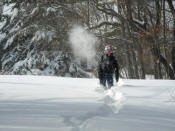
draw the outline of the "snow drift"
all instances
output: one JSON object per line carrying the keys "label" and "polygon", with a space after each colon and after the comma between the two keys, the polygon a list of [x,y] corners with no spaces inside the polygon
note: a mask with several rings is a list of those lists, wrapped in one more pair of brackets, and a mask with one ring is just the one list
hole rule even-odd
{"label": "snow drift", "polygon": [[64,78],[60,77],[42,76],[0,76],[0,130],[7,131],[80,131],[117,131],[115,130],[124,131],[132,131],[130,130],[139,131],[174,131],[175,127],[175,105],[170,93],[174,88],[175,82],[167,80],[163,81],[159,80],[120,80],[120,82],[114,84],[115,86],[109,91],[97,90],[99,87],[97,79]]}

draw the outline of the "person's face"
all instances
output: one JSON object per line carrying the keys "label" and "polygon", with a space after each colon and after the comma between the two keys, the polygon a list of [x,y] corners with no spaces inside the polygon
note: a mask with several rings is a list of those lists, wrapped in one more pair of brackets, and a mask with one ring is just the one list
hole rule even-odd
{"label": "person's face", "polygon": [[106,47],[105,49],[105,53],[109,55],[110,53],[111,55],[112,49],[110,47]]}
{"label": "person's face", "polygon": [[111,55],[111,51],[112,50],[109,49],[105,50],[105,53],[109,55],[110,53]]}

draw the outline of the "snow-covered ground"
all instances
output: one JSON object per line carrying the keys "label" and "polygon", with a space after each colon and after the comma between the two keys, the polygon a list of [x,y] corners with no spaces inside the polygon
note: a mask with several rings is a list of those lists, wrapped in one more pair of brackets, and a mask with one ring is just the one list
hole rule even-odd
{"label": "snow-covered ground", "polygon": [[39,76],[0,76],[0,131],[175,131],[175,103],[174,99],[175,89],[175,81],[165,80],[120,80],[110,91],[105,91],[99,88],[98,81],[97,79],[64,78],[61,77]]}

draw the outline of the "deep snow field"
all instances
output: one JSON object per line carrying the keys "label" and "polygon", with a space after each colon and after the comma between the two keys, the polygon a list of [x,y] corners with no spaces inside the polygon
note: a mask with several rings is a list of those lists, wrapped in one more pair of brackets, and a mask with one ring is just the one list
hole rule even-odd
{"label": "deep snow field", "polygon": [[45,76],[4,76],[0,76],[0,131],[175,131],[175,81],[167,80],[132,80],[120,79],[120,81],[114,85],[112,89],[106,91],[99,87],[98,79],[69,78]]}

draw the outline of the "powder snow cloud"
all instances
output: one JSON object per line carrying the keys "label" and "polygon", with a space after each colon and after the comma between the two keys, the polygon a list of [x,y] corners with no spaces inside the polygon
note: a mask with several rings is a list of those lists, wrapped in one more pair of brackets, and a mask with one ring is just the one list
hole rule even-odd
{"label": "powder snow cloud", "polygon": [[93,64],[95,60],[96,52],[96,48],[98,45],[98,41],[94,34],[91,33],[86,30],[81,26],[77,25],[74,25],[70,32],[69,37],[69,42],[73,51],[75,57],[78,58],[83,59],[87,59],[88,62],[90,62],[90,64]]}

